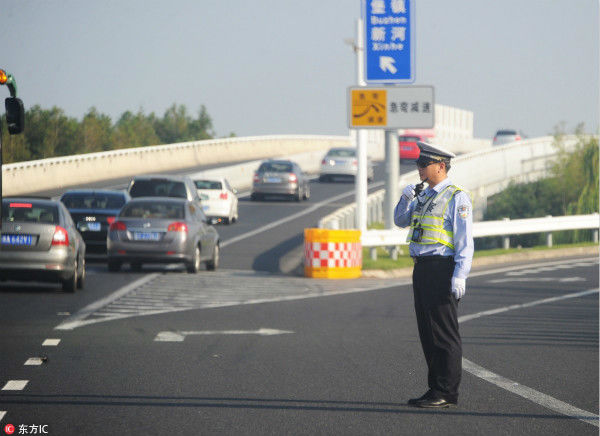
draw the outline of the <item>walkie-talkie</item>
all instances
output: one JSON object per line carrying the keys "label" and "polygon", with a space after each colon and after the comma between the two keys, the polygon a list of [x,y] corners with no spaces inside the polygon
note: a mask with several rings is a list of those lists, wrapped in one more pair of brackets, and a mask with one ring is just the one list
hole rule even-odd
{"label": "walkie-talkie", "polygon": [[417,198],[424,188],[424,184],[426,183],[428,179],[427,178],[415,186],[415,198],[416,196]]}

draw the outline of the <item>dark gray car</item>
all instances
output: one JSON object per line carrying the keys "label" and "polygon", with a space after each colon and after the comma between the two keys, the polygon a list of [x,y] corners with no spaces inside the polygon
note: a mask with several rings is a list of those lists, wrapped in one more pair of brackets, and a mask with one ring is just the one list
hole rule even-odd
{"label": "dark gray car", "polygon": [[297,163],[289,160],[270,160],[261,163],[253,178],[253,186],[251,196],[251,200],[256,200],[261,199],[268,195],[286,196],[291,197],[297,201],[308,200],[310,196],[310,190],[309,179]]}
{"label": "dark gray car", "polygon": [[218,267],[220,251],[218,234],[196,203],[185,199],[170,198],[143,197],[133,199],[124,206],[116,220],[110,227],[107,240],[108,267],[110,271],[118,271],[123,263],[130,263],[133,270],[140,270],[143,263],[184,263],[189,273],[199,272],[201,262],[205,262],[207,270],[214,270]]}
{"label": "dark gray car", "polygon": [[80,233],[86,244],[87,254],[106,254],[106,241],[109,226],[115,219],[123,205],[128,202],[131,198],[127,192],[112,190],[93,190],[81,189],[79,190],[70,190],[64,193],[60,198],[62,202],[67,208]]}
{"label": "dark gray car", "polygon": [[83,288],[85,279],[85,244],[65,206],[59,201],[44,199],[23,197],[21,198],[5,198],[2,202],[2,224],[0,258],[0,278],[4,280],[35,281],[61,281],[64,291],[73,292],[78,288]]}
{"label": "dark gray car", "polygon": [[128,190],[129,194],[132,198],[143,197],[164,197],[183,198],[192,201],[196,201],[200,203],[200,199],[193,181],[187,176],[165,175],[146,175],[142,176],[135,176],[131,181]]}

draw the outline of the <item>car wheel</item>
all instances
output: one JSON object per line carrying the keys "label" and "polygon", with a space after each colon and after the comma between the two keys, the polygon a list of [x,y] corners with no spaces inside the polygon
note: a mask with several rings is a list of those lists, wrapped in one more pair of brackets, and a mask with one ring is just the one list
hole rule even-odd
{"label": "car wheel", "polygon": [[217,269],[219,264],[220,256],[220,248],[218,242],[214,247],[212,259],[206,262],[206,266],[207,270],[213,271]]}
{"label": "car wheel", "polygon": [[83,289],[85,285],[86,271],[85,263],[85,259],[83,257],[80,261],[81,268],[81,272],[78,276],[77,283],[77,288],[79,289]]}
{"label": "car wheel", "polygon": [[75,265],[75,267],[73,275],[62,282],[62,289],[66,292],[70,293],[74,293],[76,291],[78,279],[77,268],[78,270],[77,262],[76,260]]}
{"label": "car wheel", "polygon": [[299,186],[297,193],[292,195],[293,200],[297,202],[300,202],[302,200],[303,196],[303,193],[302,195],[301,191]]}
{"label": "car wheel", "polygon": [[131,269],[135,272],[140,272],[142,268],[142,263],[140,262],[132,262],[130,266],[131,266]]}
{"label": "car wheel", "polygon": [[194,256],[192,262],[186,265],[187,272],[193,274],[198,273],[200,269],[200,263],[201,263],[200,259],[201,255],[199,246],[195,246]]}
{"label": "car wheel", "polygon": [[307,184],[305,188],[305,189],[303,197],[304,200],[308,200],[310,197],[310,186]]}
{"label": "car wheel", "polygon": [[121,262],[117,260],[113,260],[109,259],[108,262],[108,270],[111,272],[117,272],[120,270],[121,266]]}
{"label": "car wheel", "polygon": [[222,219],[223,223],[227,225],[231,223],[231,219],[229,217],[225,217]]}

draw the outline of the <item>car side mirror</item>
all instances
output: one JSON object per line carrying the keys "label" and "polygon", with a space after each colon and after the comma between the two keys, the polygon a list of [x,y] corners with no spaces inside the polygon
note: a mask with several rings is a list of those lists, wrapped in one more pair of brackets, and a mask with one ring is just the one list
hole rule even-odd
{"label": "car side mirror", "polygon": [[18,98],[14,97],[10,97],[5,99],[6,116],[8,128],[9,133],[12,135],[22,133],[24,129],[24,106],[22,100]]}

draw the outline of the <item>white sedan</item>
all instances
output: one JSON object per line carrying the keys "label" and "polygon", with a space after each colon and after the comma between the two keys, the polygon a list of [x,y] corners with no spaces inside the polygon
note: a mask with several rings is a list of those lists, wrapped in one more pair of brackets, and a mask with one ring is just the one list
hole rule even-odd
{"label": "white sedan", "polygon": [[[354,178],[357,174],[358,166],[357,152],[356,148],[350,147],[340,147],[330,149],[321,161],[319,181],[323,182],[340,177],[350,177]],[[369,182],[373,180],[374,174],[373,165],[370,158],[367,158],[367,178]]]}
{"label": "white sedan", "polygon": [[202,203],[204,214],[208,217],[213,219],[213,222],[221,222],[228,224],[238,220],[238,205],[237,190],[233,188],[225,178],[217,179],[204,179],[194,180],[197,191]]}

